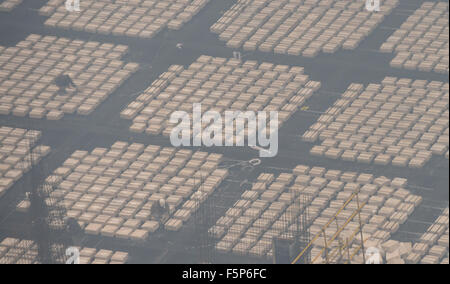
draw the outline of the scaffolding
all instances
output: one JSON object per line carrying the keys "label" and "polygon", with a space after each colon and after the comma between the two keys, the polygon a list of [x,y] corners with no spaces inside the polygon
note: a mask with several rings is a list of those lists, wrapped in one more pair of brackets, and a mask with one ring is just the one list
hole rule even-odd
{"label": "scaffolding", "polygon": [[[276,264],[289,264],[294,259],[296,251],[305,249],[310,240],[310,234],[309,230],[310,222],[308,207],[311,202],[310,196],[306,194],[301,194],[295,203],[293,203],[292,208],[288,210],[286,216],[279,220],[284,226],[283,233],[278,237],[274,239],[273,252],[273,262]],[[284,253],[277,253],[276,241],[284,241],[288,248]],[[307,263],[310,259],[310,254],[308,250],[304,258],[301,260]]]}
{"label": "scaffolding", "polygon": [[[45,165],[42,163],[30,172],[29,178],[26,183],[25,191],[30,205],[28,215],[31,228],[29,233],[30,239],[36,245],[37,253],[37,262],[44,264],[63,264],[67,261],[66,250],[71,244],[71,239],[67,232],[66,217],[66,212],[62,203],[52,195],[54,188],[56,182],[52,176],[42,181],[45,173]],[[29,142],[27,146],[29,150],[23,161],[23,167],[30,168],[39,164],[42,155],[40,146],[35,147],[39,138],[37,135],[30,135],[27,140]]]}
{"label": "scaffolding", "polygon": [[[224,210],[226,207],[226,203],[230,200],[231,196],[227,196],[222,192],[217,192],[211,196],[202,205],[201,202],[197,202],[196,206],[196,210],[193,217],[195,240],[195,247],[197,255],[197,262],[203,264],[212,264],[218,262],[217,256],[215,253],[215,242],[214,235],[209,230],[219,217],[219,212]],[[197,186],[201,186],[202,182],[200,179]]]}
{"label": "scaffolding", "polygon": [[[361,217],[361,210],[366,204],[366,202],[359,203],[359,191],[353,193],[343,205],[336,213],[321,229],[303,249],[294,260],[292,264],[304,263],[315,264],[350,264],[358,253],[362,250],[362,259],[363,263],[366,263],[365,251],[364,243],[368,240],[364,238]],[[356,201],[356,205],[357,207],[349,217],[341,224],[339,224],[338,218],[341,214],[348,206],[352,201]],[[350,235],[343,234],[343,232],[356,217],[359,225],[355,230],[350,230]],[[308,260],[311,249],[315,246],[320,247],[319,252],[312,257],[313,258]],[[329,235],[326,233],[330,231],[333,232]]]}
{"label": "scaffolding", "polygon": [[[286,245],[292,248],[286,257],[290,259],[288,263],[295,257],[294,253],[303,248],[310,242],[309,228],[310,222],[308,211],[312,198],[305,194],[298,194],[287,184],[283,193],[286,198],[286,202],[268,202],[255,198],[253,201],[242,199],[242,192],[246,193],[248,181],[240,183],[237,190],[228,190],[232,184],[221,188],[217,191],[195,212],[195,229],[199,244],[199,258],[201,263],[228,263],[237,261],[241,263],[267,263],[278,262],[276,247]],[[303,261],[309,262],[309,254],[305,254]],[[236,214],[236,218],[233,220],[227,216]]]}

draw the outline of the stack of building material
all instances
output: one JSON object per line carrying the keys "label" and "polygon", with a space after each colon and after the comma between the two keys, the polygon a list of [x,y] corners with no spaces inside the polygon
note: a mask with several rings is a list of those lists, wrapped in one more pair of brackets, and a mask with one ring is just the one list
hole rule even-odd
{"label": "stack of building material", "polygon": [[397,54],[391,62],[391,66],[397,68],[402,68],[410,70],[418,70],[428,72],[449,73],[449,28],[448,24],[449,12],[449,5],[445,2],[424,2],[401,26],[399,29],[394,32],[380,48],[382,52]]}
{"label": "stack of building material", "polygon": [[227,171],[218,168],[222,155],[203,152],[193,152],[189,150],[178,150],[174,148],[163,148],[151,145],[146,147],[141,144],[129,144],[125,142],[117,142],[110,148],[97,148],[90,152],[84,151],[76,151],[58,168],[54,172],[48,179],[54,181],[56,187],[51,196],[66,208],[68,217],[76,219],[87,234],[143,241],[160,227],[159,219],[153,220],[152,206],[156,202],[165,201],[169,208],[169,219],[165,225],[166,230],[178,231],[183,224],[215,190],[227,176]]}
{"label": "stack of building material", "polygon": [[406,258],[406,261],[410,263],[435,264],[441,263],[444,264],[449,264],[449,210],[448,206],[435,221],[413,246],[413,253]]}
{"label": "stack of building material", "polygon": [[[190,114],[193,112],[193,103],[199,103],[202,107],[202,113],[210,110],[219,112],[224,120],[224,111],[278,111],[278,119],[280,126],[316,91],[321,87],[320,82],[309,81],[309,76],[304,74],[302,67],[295,67],[250,61],[242,62],[238,60],[206,56],[201,56],[186,69],[176,65],[170,67],[168,71],[162,74],[150,87],[125,109],[121,113],[121,118],[134,120],[130,130],[134,132],[145,132],[149,134],[169,136],[175,124],[169,122],[171,114],[177,111],[184,111]],[[223,137],[229,137],[229,133],[222,133]],[[208,127],[207,123],[202,125],[203,129]],[[245,130],[248,133],[247,126]]]}
{"label": "stack of building material", "polygon": [[[122,62],[121,58],[128,50],[128,46],[88,41],[74,40],[52,36],[42,36],[33,34],[29,36],[14,47],[0,48],[0,114],[6,115],[10,114],[21,117],[28,116],[32,118],[46,118],[50,120],[57,120],[62,118],[65,113],[87,115],[91,113],[111,94],[138,69],[138,64]],[[61,75],[69,75],[77,88],[68,88],[66,93],[61,93],[54,80]]]}
{"label": "stack of building material", "polygon": [[76,247],[80,253],[80,264],[126,264],[129,260],[129,254],[126,252],[114,251],[103,249],[97,250],[99,249]]}
{"label": "stack of building material", "polygon": [[167,0],[163,1],[147,0],[123,1],[97,0],[86,0],[80,1],[80,11],[76,12],[72,12],[66,9],[66,0],[51,0],[40,9],[40,14],[49,17],[44,24],[48,26],[100,34],[145,38],[151,38],[155,36],[166,27],[170,29],[179,30],[205,7],[210,0]]}
{"label": "stack of building material", "polygon": [[380,84],[370,84],[366,87],[360,84],[351,84],[339,100],[334,103],[303,136],[304,141],[313,142],[319,140],[322,144],[312,147],[311,155],[324,156],[330,158],[369,164],[383,165],[392,164],[396,166],[415,168],[421,168],[435,155],[443,156],[448,155],[449,143],[449,84],[443,82],[386,77]]}
{"label": "stack of building material", "polygon": [[[220,218],[210,232],[218,241],[216,248],[219,252],[260,257],[272,257],[272,241],[274,237],[288,238],[296,235],[297,220],[301,220],[302,212],[301,208],[306,208],[308,213],[308,220],[306,226],[312,238],[322,232],[324,226],[335,216],[338,218],[326,230],[327,240],[337,233],[337,238],[327,245],[329,251],[334,250],[352,236],[354,232],[363,232],[363,240],[377,243],[381,243],[389,239],[407,219],[421,202],[421,197],[410,193],[407,189],[407,180],[400,178],[389,179],[385,177],[375,177],[370,174],[359,174],[355,172],[344,172],[337,170],[329,170],[324,168],[299,165],[290,173],[284,173],[275,178],[273,174],[261,174],[253,184],[252,188],[244,193],[239,201]],[[312,257],[317,258],[315,263],[325,261],[321,254],[326,242],[322,234],[312,246]],[[360,233],[349,245],[354,247],[360,243]],[[358,206],[362,206],[361,213],[354,215]],[[338,231],[338,227],[343,225],[348,222],[343,231]],[[357,197],[348,202],[354,193],[358,193]],[[330,258],[330,263],[337,260]],[[335,226],[335,222],[342,225]]]}
{"label": "stack of building material", "polygon": [[408,242],[401,242],[393,240],[389,240],[381,244],[380,248],[375,252],[379,253],[383,260],[382,264],[383,263],[390,264],[405,264],[407,256],[412,253],[412,243]]}
{"label": "stack of building material", "polygon": [[382,1],[379,12],[372,12],[367,10],[364,1],[356,0],[349,1],[331,0],[306,1],[300,0],[281,0],[277,1],[261,0],[240,0],[235,4],[209,29],[219,35],[219,39],[226,42],[229,48],[242,48],[249,51],[259,50],[265,52],[273,52],[281,54],[300,55],[307,57],[314,57],[321,52],[328,53],[333,53],[340,49],[354,50],[369,35],[398,4],[399,0],[388,0]]}
{"label": "stack of building material", "polygon": [[5,0],[0,3],[0,12],[11,12],[16,6],[20,5],[23,1],[24,0]]}
{"label": "stack of building material", "polygon": [[[425,264],[448,264],[449,250],[449,210],[448,206],[435,221],[417,241],[413,243],[406,243],[390,239],[390,240],[383,242],[376,242],[370,241],[366,242],[366,248],[369,250],[375,248],[375,251],[379,254],[382,259],[381,262],[389,264],[416,264],[420,263]],[[363,258],[360,253],[357,258]]]}
{"label": "stack of building material", "polygon": [[33,153],[33,164],[37,163],[50,152],[50,147],[37,144],[41,136],[41,131],[28,130],[18,128],[0,127],[0,198],[5,194],[7,190],[11,188],[15,182],[21,178],[34,165],[31,165],[31,153]]}
{"label": "stack of building material", "polygon": [[[34,241],[11,238],[5,238],[0,243],[0,264],[40,264],[38,257],[38,249],[37,245]],[[129,258],[128,253],[124,252],[107,250],[103,249],[100,250],[92,248],[82,247],[73,247],[74,251],[78,250],[79,264],[126,264]],[[75,263],[76,259],[73,259],[71,263]]]}

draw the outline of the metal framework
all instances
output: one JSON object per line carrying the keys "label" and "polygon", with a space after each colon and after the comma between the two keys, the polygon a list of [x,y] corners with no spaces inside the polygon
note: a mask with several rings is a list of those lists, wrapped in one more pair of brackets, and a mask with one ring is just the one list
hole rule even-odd
{"label": "metal framework", "polygon": [[[54,189],[53,185],[55,182],[51,176],[41,181],[45,173],[44,169],[45,165],[41,164],[30,171],[29,180],[27,181],[25,191],[30,203],[29,214],[29,219],[31,226],[30,235],[30,239],[36,243],[38,252],[37,259],[39,263],[48,264],[61,264],[66,262],[67,257],[65,252],[71,243],[71,239],[67,232],[66,217],[66,211],[62,204],[51,195]],[[31,167],[39,164],[42,155],[39,146],[34,147],[37,143],[37,138],[33,136],[27,138],[29,151],[24,160],[24,167]]]}
{"label": "metal framework", "polygon": [[[304,263],[317,264],[322,256],[325,260],[321,262],[326,264],[335,263],[342,263],[347,264],[351,263],[354,257],[362,250],[363,262],[366,262],[364,243],[367,241],[363,236],[362,223],[360,214],[362,209],[366,204],[366,202],[360,203],[359,198],[359,192],[354,192],[344,204],[336,213],[321,229],[299,254],[291,264]],[[343,224],[339,224],[338,218],[343,211],[353,200],[356,200],[357,206],[356,210],[345,220]],[[358,218],[359,227],[354,230],[350,236],[344,239],[341,238],[341,234],[355,217]],[[315,257],[309,261],[304,260],[308,252],[319,240],[323,240],[323,247]],[[326,233],[326,229],[331,228],[334,222],[336,226],[336,231],[329,239]],[[356,239],[358,235],[360,237],[358,246],[352,250],[351,245]],[[338,240],[338,246],[334,247],[329,245]]]}
{"label": "metal framework", "polygon": [[[219,250],[217,246],[223,236],[218,236],[218,232],[213,229],[220,218],[225,216],[226,212],[232,208],[240,199],[244,186],[242,185],[249,182],[243,181],[238,186],[238,190],[230,190],[227,186],[219,188],[203,205],[199,207],[194,216],[194,224],[198,245],[198,252],[200,263],[220,263],[224,262],[229,263],[239,259],[240,262],[257,263],[268,263],[274,261],[274,245],[273,241],[284,241],[292,245],[296,250],[305,248],[310,241],[309,227],[311,222],[308,210],[309,206],[312,201],[311,197],[304,194],[295,198],[296,201],[289,205],[282,214],[274,219],[269,216],[261,215],[246,228],[252,227],[265,228],[262,232],[253,232],[247,231],[245,235],[238,231],[239,225],[228,228],[226,233],[240,235],[238,243],[245,237],[253,237],[255,243],[246,248],[243,243],[243,250],[236,244],[226,252]],[[310,253],[305,253],[304,257],[301,261],[307,264],[310,260]],[[249,167],[248,163],[241,163],[229,166],[230,167],[240,166],[241,168]],[[237,186],[238,181],[228,179],[228,185]],[[273,239],[262,238],[269,233],[274,233]],[[295,194],[286,188],[286,193]],[[296,255],[291,255],[291,259],[295,256]]]}

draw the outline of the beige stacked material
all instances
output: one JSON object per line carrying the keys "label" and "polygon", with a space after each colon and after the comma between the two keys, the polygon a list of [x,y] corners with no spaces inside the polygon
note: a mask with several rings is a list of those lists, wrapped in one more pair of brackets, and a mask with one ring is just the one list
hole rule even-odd
{"label": "beige stacked material", "polygon": [[178,150],[174,148],[163,148],[151,145],[146,147],[140,143],[129,144],[125,142],[117,142],[110,148],[97,148],[90,152],[84,151],[76,151],[47,179],[55,184],[55,189],[52,194],[52,198],[59,201],[67,210],[67,216],[76,219],[87,234],[98,235],[138,241],[143,241],[160,227],[159,221],[153,221],[151,209],[154,203],[164,199],[170,208],[170,218],[165,225],[165,229],[172,231],[178,231],[183,224],[221,183],[227,177],[228,171],[217,168],[223,155],[219,154],[210,154],[198,151],[194,153],[190,150]]}
{"label": "beige stacked material", "polygon": [[219,252],[226,253],[231,253],[239,255],[247,255],[260,258],[269,257],[272,253],[272,239],[275,237],[293,238],[295,229],[291,226],[296,226],[296,220],[301,213],[300,202],[311,203],[311,197],[303,195],[303,192],[297,189],[294,182],[295,176],[291,173],[284,173],[277,176],[267,173],[263,173],[258,178],[250,190],[245,191],[237,202],[217,222],[210,230],[211,235],[215,237],[218,241],[216,248]]}
{"label": "beige stacked material", "polygon": [[38,248],[34,241],[27,240],[23,240],[12,238],[4,238],[0,243],[0,264],[39,264],[38,257]]}
{"label": "beige stacked material", "polygon": [[398,4],[399,0],[387,0],[381,1],[380,12],[371,12],[366,9],[365,1],[357,0],[280,0],[276,1],[264,0],[240,0],[209,29],[219,35],[220,40],[225,41],[230,48],[242,48],[247,51],[259,50],[265,52],[273,52],[278,54],[301,55],[307,57],[316,57],[320,52],[329,53],[334,53],[340,49],[352,50],[357,48],[362,41],[371,33]]}
{"label": "beige stacked material", "polygon": [[[339,182],[346,183],[341,190],[337,190],[335,197],[313,222],[310,231],[312,236],[321,234],[319,239],[314,244],[311,251],[311,256],[315,264],[327,263],[325,249],[325,240],[322,228],[344,204],[354,190],[359,190],[358,198],[354,198],[337,216],[337,220],[324,231],[327,239],[328,255],[328,263],[336,263],[348,261],[346,256],[339,261],[339,247],[343,247],[348,240],[351,253],[359,250],[360,254],[349,261],[353,263],[363,263],[361,252],[361,230],[360,221],[362,226],[362,238],[365,244],[365,248],[375,246],[387,240],[398,231],[399,227],[404,224],[417,207],[423,201],[420,196],[411,194],[407,188],[407,180],[400,178],[389,179],[384,177],[376,178],[370,174],[357,174],[350,172],[343,172]],[[352,214],[356,215],[340,233],[335,223],[341,226],[351,218]],[[356,212],[358,205],[362,207],[360,217]],[[337,237],[331,244],[329,240],[337,233]]]}
{"label": "beige stacked material", "polygon": [[402,68],[410,70],[418,70],[426,72],[449,73],[449,27],[448,23],[449,13],[449,6],[448,2],[425,2],[401,26],[399,29],[394,32],[380,48],[382,52],[396,54],[390,65],[395,68]]}
{"label": "beige stacked material", "polygon": [[[276,65],[269,63],[259,63],[255,61],[242,62],[236,59],[229,59],[206,56],[201,56],[186,69],[182,66],[173,65],[154,82],[150,87],[125,109],[121,113],[121,118],[134,120],[130,130],[134,132],[145,132],[149,134],[157,135],[161,133],[165,136],[169,136],[175,124],[168,122],[172,113],[180,110],[192,114],[194,103],[201,103],[203,113],[211,109],[222,114],[226,111],[278,111],[278,119],[281,126],[316,90],[320,89],[321,83],[309,80],[309,76],[304,74],[302,67],[292,67],[285,65]],[[208,125],[203,125],[204,129]]]}
{"label": "beige stacked material", "polygon": [[[29,36],[14,47],[0,48],[0,114],[36,118],[46,118],[50,120],[57,120],[62,118],[64,114],[72,114],[89,115],[111,94],[138,69],[138,64],[122,62],[121,58],[128,50],[128,46],[88,41],[74,40],[49,36],[42,36],[33,34]],[[55,81],[56,76],[69,74],[77,88],[72,90],[68,89],[66,94],[59,94]]]}
{"label": "beige stacked material", "polygon": [[448,264],[449,260],[449,209],[448,206],[435,221],[413,246],[413,252],[405,260],[410,263],[435,264]]}
{"label": "beige stacked material", "polygon": [[314,142],[319,140],[321,144],[311,149],[311,154],[330,158],[369,164],[384,165],[390,164],[402,167],[421,168],[431,159],[432,155],[442,156],[447,155],[449,147],[449,83],[434,81],[403,79],[392,77],[387,77],[379,84],[370,84],[365,87],[360,84],[351,84],[339,100],[334,103],[303,136],[303,141]]}
{"label": "beige stacked material", "polygon": [[374,245],[382,258],[383,263],[392,264],[416,264],[420,263],[425,264],[448,264],[449,246],[449,210],[447,207],[436,220],[420,238],[414,243],[407,243],[394,240],[390,240],[381,243],[367,242],[366,245]]}
{"label": "beige stacked material", "polygon": [[173,30],[179,30],[205,7],[210,0],[136,0],[132,1],[124,0],[113,1],[109,0],[86,0],[80,1],[80,12],[71,12],[66,9],[65,4],[66,0],[51,0],[40,9],[40,14],[49,17],[45,22],[47,26],[101,34],[145,38],[152,38],[166,27]]}
{"label": "beige stacked material", "polygon": [[105,249],[100,249],[81,247],[75,247],[79,252],[79,264],[85,265],[90,264],[107,264],[116,265],[127,264],[129,260],[129,255],[127,252],[107,250]]}
{"label": "beige stacked material", "polygon": [[[312,238],[321,233],[322,229],[339,210],[344,208],[337,216],[337,222],[341,226],[348,220],[348,224],[334,242],[326,244],[330,251],[346,240],[351,238],[355,231],[360,231],[359,219],[357,215],[352,219],[352,215],[361,205],[361,221],[364,240],[380,243],[390,238],[407,219],[414,210],[422,201],[421,197],[410,193],[407,189],[407,180],[400,178],[389,179],[385,177],[375,177],[370,174],[359,174],[355,172],[345,172],[338,170],[329,170],[324,168],[299,165],[290,173],[280,174],[277,178],[272,174],[261,174],[250,190],[245,192],[240,199],[216,224],[210,231],[218,240],[216,247],[219,252],[262,257],[272,257],[272,238],[277,237],[285,237],[295,233],[296,216],[291,209],[306,207],[309,217],[307,226]],[[321,235],[312,247],[312,258],[318,257],[314,263],[321,263],[324,259],[319,254],[325,243]],[[334,223],[325,230],[328,240],[338,231]],[[360,243],[359,234],[349,245],[356,246]],[[345,205],[351,196],[357,192],[359,198],[354,198]]]}
{"label": "beige stacked material", "polygon": [[0,3],[0,12],[11,12],[12,10],[23,2],[23,0],[5,0],[1,2]]}
{"label": "beige stacked material", "polygon": [[[37,245],[34,241],[11,238],[5,238],[0,243],[0,264],[40,264],[38,257],[38,249]],[[73,247],[79,251],[79,264],[126,264],[129,258],[128,253],[119,251],[101,250],[91,248]]]}
{"label": "beige stacked material", "polygon": [[[366,251],[370,253],[370,250],[376,249],[373,251],[378,256],[370,255],[368,257],[366,253],[366,258],[369,257],[369,258],[378,257],[377,261],[379,261],[378,264],[406,264],[408,256],[412,254],[413,248],[412,242],[402,242],[394,240],[389,240],[382,243],[378,244],[378,247],[368,247]],[[366,263],[373,263],[374,259],[366,259]],[[376,243],[367,242],[367,244],[372,245],[376,245]],[[364,258],[361,254],[357,258]]]}
{"label": "beige stacked material", "polygon": [[[14,183],[22,177],[32,167],[31,163],[36,164],[50,152],[50,147],[37,144],[41,136],[41,132],[37,131],[17,128],[4,127],[0,127],[0,198],[12,187]],[[33,155],[33,161],[31,158]]]}

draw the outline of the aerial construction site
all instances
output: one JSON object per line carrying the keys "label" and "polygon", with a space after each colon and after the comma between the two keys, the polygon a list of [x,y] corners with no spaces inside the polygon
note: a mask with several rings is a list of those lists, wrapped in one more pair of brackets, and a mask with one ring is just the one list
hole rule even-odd
{"label": "aerial construction site", "polygon": [[0,264],[253,264],[449,264],[449,2],[441,0],[63,0],[0,0]]}

